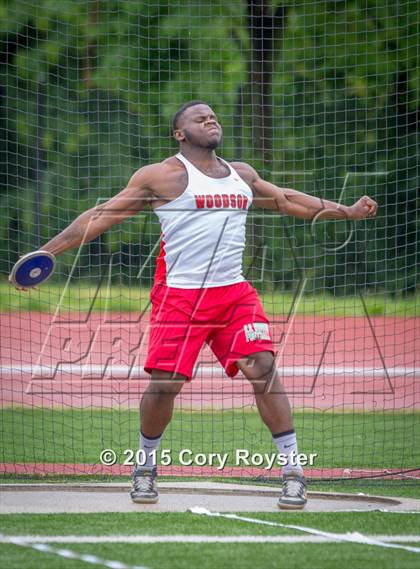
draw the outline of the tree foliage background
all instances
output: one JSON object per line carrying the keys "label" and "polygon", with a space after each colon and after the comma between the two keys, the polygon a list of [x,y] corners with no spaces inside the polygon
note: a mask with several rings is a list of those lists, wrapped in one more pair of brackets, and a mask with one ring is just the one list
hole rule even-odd
{"label": "tree foliage background", "polygon": [[[335,294],[353,293],[358,288],[407,294],[416,291],[419,260],[418,134],[419,130],[419,2],[411,0],[278,1],[212,0],[0,0],[0,195],[2,211],[0,226],[0,270],[5,276],[18,255],[37,247],[72,221],[77,214],[118,192],[138,167],[161,160],[177,150],[170,133],[170,117],[183,101],[198,98],[208,101],[218,113],[225,130],[222,157],[249,161],[267,180],[348,204],[367,192],[379,202],[378,220],[358,223],[353,230],[343,222],[309,223],[255,212],[249,223],[246,269],[248,277],[263,288],[294,289],[304,273],[308,279],[307,291],[327,290]],[[113,252],[118,268],[115,280],[132,277],[151,252],[160,231],[149,215],[142,214],[84,248],[75,276],[95,279]],[[69,274],[75,253],[67,253],[60,262],[60,275]],[[144,282],[150,281],[153,265],[141,274]]]}

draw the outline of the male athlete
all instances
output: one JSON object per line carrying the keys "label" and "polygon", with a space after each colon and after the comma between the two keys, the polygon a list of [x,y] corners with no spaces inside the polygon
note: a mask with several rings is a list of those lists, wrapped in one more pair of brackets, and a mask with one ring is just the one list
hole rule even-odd
{"label": "male athlete", "polygon": [[161,249],[157,262],[154,287],[151,292],[152,308],[148,354],[144,367],[152,378],[141,400],[140,413],[141,420],[140,447],[146,454],[146,464],[134,468],[131,498],[136,503],[155,503],[158,499],[155,457],[163,432],[171,420],[175,398],[185,382],[191,380],[195,362],[204,342],[208,343],[229,376],[234,377],[240,371],[252,384],[258,409],[263,421],[270,431],[279,452],[288,459],[283,471],[283,488],[278,504],[280,508],[302,509],[306,502],[306,484],[301,465],[296,462],[297,446],[289,402],[277,372],[268,320],[256,291],[242,276],[242,256],[245,244],[246,215],[252,203],[288,215],[310,220],[314,218],[358,220],[375,216],[377,208],[375,201],[365,196],[349,207],[324,200],[290,189],[280,188],[262,179],[250,165],[239,162],[227,163],[216,155],[215,150],[222,140],[222,129],[212,109],[202,101],[191,101],[181,106],[173,118],[173,134],[179,145],[179,153],[159,163],[140,168],[131,178],[126,188],[108,201],[83,213],[70,225],[42,248],[56,255],[96,238],[114,224],[121,222],[149,205],[160,219],[162,234]]}

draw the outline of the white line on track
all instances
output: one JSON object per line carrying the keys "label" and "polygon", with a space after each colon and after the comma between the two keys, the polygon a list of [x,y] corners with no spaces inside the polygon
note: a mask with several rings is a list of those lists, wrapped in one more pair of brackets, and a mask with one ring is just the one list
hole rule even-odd
{"label": "white line on track", "polygon": [[[0,537],[0,543],[13,543],[17,540],[27,543],[72,543],[76,544],[87,543],[97,544],[102,543],[152,544],[157,543],[275,543],[282,543],[286,544],[303,543],[332,543],[343,542],[338,538],[331,538],[318,535],[290,535],[256,536],[252,535],[230,536],[188,535],[133,535],[79,536],[75,535],[57,536],[40,536],[34,535],[6,536],[4,535]],[[420,535],[408,535],[367,535],[366,538],[385,542],[416,543],[420,542]],[[345,536],[349,534],[341,534]]]}
{"label": "white line on track", "polygon": [[[100,376],[105,374],[126,379],[149,377],[142,366],[111,365],[111,366],[96,364],[62,364],[58,362],[52,365],[20,364],[9,363],[0,365],[0,374],[14,375],[23,374],[31,374],[39,377],[46,376],[50,378],[56,371],[65,374],[84,375],[82,376],[96,375]],[[313,376],[317,374],[323,376],[350,376],[367,378],[372,377],[385,377],[387,372],[389,377],[411,376],[413,378],[420,377],[420,368],[404,366],[388,367],[386,371],[381,367],[323,366],[318,370],[318,366],[284,366],[276,368],[282,377]],[[225,373],[221,367],[199,366],[197,373],[201,375],[215,377],[224,377]]]}

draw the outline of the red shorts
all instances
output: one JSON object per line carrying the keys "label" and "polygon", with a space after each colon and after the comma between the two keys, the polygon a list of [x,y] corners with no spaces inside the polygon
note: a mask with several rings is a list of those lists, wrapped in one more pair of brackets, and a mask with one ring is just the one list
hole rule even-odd
{"label": "red shorts", "polygon": [[159,283],[154,286],[150,294],[152,305],[148,354],[144,369],[150,374],[153,368],[183,375],[191,380],[195,363],[204,342],[208,344],[230,377],[238,374],[237,360],[252,353],[268,350],[274,353],[269,327],[269,323],[256,290],[248,282],[244,281],[236,284],[212,288],[196,289],[184,289],[169,287]]}

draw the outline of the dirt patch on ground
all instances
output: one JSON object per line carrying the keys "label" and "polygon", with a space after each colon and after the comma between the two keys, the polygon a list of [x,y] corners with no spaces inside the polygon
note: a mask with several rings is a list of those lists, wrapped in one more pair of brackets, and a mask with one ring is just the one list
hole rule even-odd
{"label": "dirt patch on ground", "polygon": [[[281,489],[223,483],[195,482],[163,482],[159,484],[160,499],[157,504],[143,505],[132,503],[129,496],[129,485],[120,483],[100,484],[1,484],[1,496],[0,513],[88,513],[111,512],[184,512],[193,507],[200,506],[216,512],[270,512],[277,511],[277,500]],[[420,511],[420,500],[351,494],[310,492],[308,502],[305,511],[314,512],[352,511],[372,511],[377,510],[396,511]]]}

